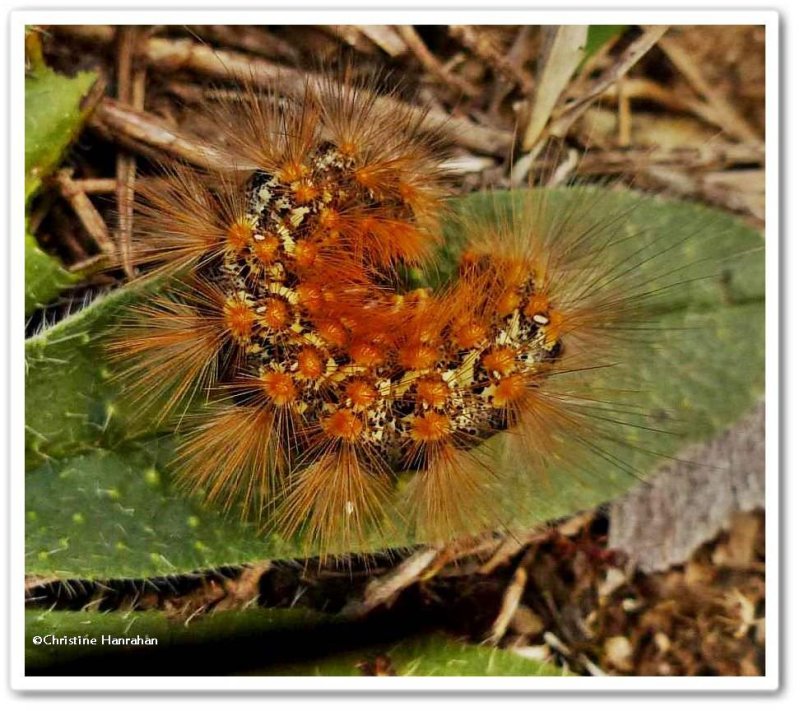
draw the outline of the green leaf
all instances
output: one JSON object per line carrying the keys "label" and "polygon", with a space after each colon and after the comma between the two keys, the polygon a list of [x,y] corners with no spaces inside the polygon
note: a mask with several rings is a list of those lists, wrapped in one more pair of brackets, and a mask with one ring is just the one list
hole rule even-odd
{"label": "green leaf", "polygon": [[[61,612],[34,610],[26,611],[26,674],[115,675],[209,675],[240,674],[270,676],[295,675],[355,676],[365,673],[364,668],[381,656],[398,676],[539,676],[563,675],[562,671],[546,664],[528,660],[507,651],[463,643],[442,634],[416,637],[398,642],[376,642],[376,638],[387,633],[373,624],[350,622],[299,609],[279,610],[257,610],[230,611],[200,616],[187,623],[170,619],[158,612],[134,613]],[[49,636],[98,640],[95,644],[34,644],[34,638]],[[113,645],[103,639],[104,634],[111,638],[156,639],[157,645]]]}
{"label": "green leaf", "polygon": [[37,308],[43,307],[50,302],[64,289],[78,282],[79,276],[66,270],[57,259],[47,254],[40,249],[34,237],[26,231],[25,238],[25,315],[29,314]]}
{"label": "green leaf", "polygon": [[[526,527],[613,499],[690,442],[706,438],[737,419],[764,390],[764,274],[762,237],[738,220],[707,208],[624,193],[603,193],[603,207],[630,209],[621,228],[631,239],[621,239],[616,248],[635,255],[643,283],[680,282],[680,287],[662,291],[656,336],[626,372],[597,377],[597,386],[626,391],[626,402],[642,413],[641,428],[620,426],[590,467],[556,461],[545,477],[531,462],[513,461],[504,450],[499,437],[482,444],[504,485],[497,498],[509,528]],[[301,557],[310,552],[190,500],[172,490],[167,442],[136,422],[135,412],[118,393],[103,358],[102,335],[112,329],[121,307],[142,298],[143,286],[128,287],[100,300],[30,340],[27,346],[28,510],[36,519],[27,529],[29,571],[37,574],[99,578],[142,577],[280,556]],[[490,210],[500,218],[514,207],[514,195],[500,193],[492,197],[476,196],[455,202],[456,212]],[[451,274],[462,236],[452,225],[439,264],[439,281]],[[390,540],[374,542],[374,549],[418,543],[406,532]],[[551,193],[551,209],[563,209],[574,194],[562,189]],[[118,489],[121,504],[110,506],[102,491]],[[158,470],[159,487],[142,484],[151,468]],[[202,530],[186,528],[192,516],[202,521]],[[674,434],[650,431],[654,421]],[[127,551],[124,555],[113,552],[118,544]]]}
{"label": "green leaf", "polygon": [[[72,78],[57,74],[37,62],[34,70],[26,76],[25,91],[25,198],[27,207],[31,198],[40,188],[44,179],[57,168],[65,151],[78,134],[87,116],[80,103],[97,79],[97,74],[90,72],[81,73]],[[25,232],[25,311],[26,315],[52,301],[61,291],[79,281],[79,275],[68,272],[57,259],[41,250],[33,236]]]}
{"label": "green leaf", "polygon": [[87,114],[81,108],[81,102],[97,80],[95,72],[82,72],[73,77],[67,77],[42,68],[26,76],[25,93],[25,204],[40,187],[43,179],[58,166],[65,151],[79,133]]}
{"label": "green leaf", "polygon": [[169,484],[168,471],[171,449],[169,440],[150,439],[119,446],[116,451],[96,449],[74,457],[49,461],[26,475],[26,524],[27,572],[37,574],[56,575],[60,578],[138,578],[179,573],[246,561],[291,557],[296,551],[277,537],[259,531],[256,526],[202,507],[197,500],[178,494]]}
{"label": "green leaf", "polygon": [[150,280],[136,283],[96,299],[88,307],[76,312],[49,328],[26,340],[25,348],[26,368],[26,409],[30,416],[26,420],[26,468],[31,468],[51,459],[62,459],[77,453],[98,449],[113,449],[126,441],[152,437],[154,433],[152,426],[144,432],[136,426],[136,414],[128,402],[119,397],[119,388],[106,361],[103,344],[113,330],[114,323],[127,307],[145,298],[159,287],[159,281]]}

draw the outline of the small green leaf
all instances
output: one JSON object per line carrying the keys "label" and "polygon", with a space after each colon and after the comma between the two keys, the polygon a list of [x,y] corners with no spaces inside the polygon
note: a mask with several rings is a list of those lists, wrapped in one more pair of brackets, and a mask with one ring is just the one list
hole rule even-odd
{"label": "small green leaf", "polygon": [[26,340],[26,408],[29,416],[26,422],[26,466],[30,468],[52,458],[61,458],[96,448],[111,449],[122,441],[152,435],[152,428],[146,432],[135,431],[130,404],[119,398],[118,387],[112,376],[111,366],[106,362],[103,349],[103,339],[107,337],[114,320],[125,306],[143,298],[158,284],[142,282],[132,285],[95,300],[90,306],[70,315],[52,327]]}
{"label": "small green leaf", "polygon": [[65,269],[57,259],[47,254],[40,249],[34,237],[26,232],[25,237],[25,311],[26,315],[50,302],[64,289],[76,283],[79,277]]}
{"label": "small green leaf", "polygon": [[[607,257],[632,260],[637,274],[661,294],[653,343],[644,348],[626,371],[595,375],[595,386],[625,393],[626,405],[641,414],[640,427],[618,426],[590,466],[554,461],[546,476],[533,463],[510,459],[499,436],[481,445],[503,483],[496,498],[509,528],[523,528],[609,501],[691,442],[702,440],[735,421],[764,391],[764,241],[756,232],[730,216],[690,204],[646,198],[626,192],[603,195],[603,209],[628,209],[617,246],[621,253]],[[126,576],[141,577],[279,556],[298,557],[310,554],[294,542],[281,540],[212,509],[200,506],[174,491],[166,446],[153,426],[135,426],[134,408],[115,390],[100,342],[103,334],[112,329],[121,307],[142,298],[142,284],[117,291],[30,340],[27,345],[28,509],[37,513],[36,524],[27,526],[29,571],[44,575],[102,578]],[[488,197],[480,195],[455,202],[455,212],[488,210],[499,220],[514,208],[515,195],[503,193]],[[438,263],[438,280],[452,274],[462,237],[454,221]],[[575,194],[561,190],[550,193],[552,210],[569,209]],[[389,540],[375,541],[374,549],[419,543],[406,531]],[[98,503],[99,492],[112,489],[124,494],[124,502],[117,507]],[[111,552],[117,544],[134,552],[125,557]],[[202,534],[186,523],[194,517],[203,522]],[[157,486],[148,481],[145,472],[158,471]],[[81,514],[85,523],[76,527],[72,516]],[[660,291],[665,281],[679,286]]]}
{"label": "small green leaf", "polygon": [[[81,109],[81,102],[98,78],[93,72],[81,73],[72,78],[60,75],[45,67],[39,59],[33,63],[33,71],[26,76],[25,93],[25,192],[26,207],[30,199],[40,188],[44,179],[57,168],[65,151],[78,134],[86,118],[86,112]],[[25,232],[25,315],[50,302],[64,289],[78,281],[79,276],[66,271],[58,260],[42,251],[33,236]],[[35,34],[29,33],[30,40],[39,40]],[[38,41],[30,41],[31,46],[38,47]]]}
{"label": "small green leaf", "polygon": [[97,80],[97,75],[92,72],[82,72],[70,78],[47,69],[40,69],[26,76],[25,93],[25,204],[39,188],[43,179],[58,166],[66,149],[76,137],[87,115],[81,108],[81,102]]}

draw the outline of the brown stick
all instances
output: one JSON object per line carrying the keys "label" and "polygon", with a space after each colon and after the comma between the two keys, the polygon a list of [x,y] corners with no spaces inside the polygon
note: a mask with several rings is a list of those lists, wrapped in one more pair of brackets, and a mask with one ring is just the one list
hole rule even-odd
{"label": "brown stick", "polygon": [[377,46],[390,56],[394,58],[401,56],[409,50],[397,33],[394,27],[387,25],[360,25],[359,30]]}
{"label": "brown stick", "polygon": [[527,568],[535,556],[537,548],[533,547],[526,552],[516,569],[504,593],[502,604],[497,616],[493,623],[491,631],[487,641],[496,646],[504,636],[520,602],[528,580]]}
{"label": "brown stick", "polygon": [[[118,151],[116,163],[117,230],[116,235],[124,271],[130,279],[135,276],[131,254],[132,227],[133,219],[134,188],[136,173],[136,156],[124,151]],[[117,64],[117,98],[121,103],[133,106],[133,90],[131,77],[132,73],[133,57],[138,36],[137,27],[125,26],[119,29]],[[137,81],[143,84],[143,76],[140,69],[137,73]],[[142,93],[141,88],[138,93]]]}
{"label": "brown stick", "polygon": [[627,85],[626,78],[624,77],[616,84],[618,105],[618,142],[620,147],[626,148],[631,145],[632,133],[632,122],[631,103]]}
{"label": "brown stick", "polygon": [[87,194],[98,194],[115,192],[117,187],[117,180],[113,178],[86,178],[73,181],[76,187]]}
{"label": "brown stick", "polygon": [[[682,148],[667,150],[635,149],[623,150],[611,150],[585,153],[576,167],[578,174],[602,174],[624,172],[634,172],[652,166],[672,166],[687,170],[703,169],[708,170],[718,170],[734,166],[752,164],[763,165],[765,155],[763,146],[748,144],[733,144],[723,143],[717,146],[709,145],[699,148]],[[538,170],[544,164],[535,164]]]}
{"label": "brown stick", "polygon": [[130,149],[151,157],[167,154],[203,168],[223,169],[227,162],[225,156],[195,139],[171,127],[167,123],[151,114],[131,109],[110,98],[106,98],[101,102],[91,120],[91,125],[106,136],[121,143]]}
{"label": "brown stick", "polygon": [[326,34],[346,44],[359,52],[366,54],[376,54],[376,46],[365,37],[358,26],[350,25],[318,25],[317,28]]}
{"label": "brown stick", "polygon": [[343,616],[360,617],[381,605],[388,604],[403,590],[418,581],[420,577],[436,558],[439,552],[439,548],[422,548],[409,557],[383,577],[374,580],[366,587],[363,600],[351,602],[342,611]]}
{"label": "brown stick", "polygon": [[102,217],[87,196],[75,183],[72,179],[72,169],[62,169],[55,174],[54,181],[61,195],[68,201],[87,233],[91,237],[102,252],[112,256],[115,252],[115,246],[109,236],[108,229]]}
{"label": "brown stick", "polygon": [[475,98],[481,93],[478,88],[445,68],[427,47],[424,42],[413,27],[409,25],[398,25],[396,28],[397,32],[414,55],[426,70],[439,80],[444,86],[455,86],[468,97]]}
{"label": "brown stick", "polygon": [[300,56],[296,48],[284,40],[259,27],[222,25],[192,25],[187,28],[189,32],[196,36],[210,40],[216,43],[239,49],[269,58],[285,59],[291,62],[296,62]]}

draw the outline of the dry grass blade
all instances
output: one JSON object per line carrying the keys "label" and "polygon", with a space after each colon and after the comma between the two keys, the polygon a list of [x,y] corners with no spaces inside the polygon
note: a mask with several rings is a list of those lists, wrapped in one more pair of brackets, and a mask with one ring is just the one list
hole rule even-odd
{"label": "dry grass blade", "polygon": [[539,139],[553,111],[584,55],[588,26],[562,26],[542,29],[546,36],[545,47],[540,57],[536,88],[531,103],[532,109],[522,143],[523,150],[527,151],[532,149]]}
{"label": "dry grass blade", "polygon": [[577,118],[583,114],[595,100],[609,87],[620,80],[662,37],[669,27],[663,26],[647,27],[642,34],[620,55],[616,62],[605,71],[592,83],[579,99],[567,104],[562,108],[554,112],[554,117],[550,127],[550,134],[557,137],[564,137],[567,131]]}

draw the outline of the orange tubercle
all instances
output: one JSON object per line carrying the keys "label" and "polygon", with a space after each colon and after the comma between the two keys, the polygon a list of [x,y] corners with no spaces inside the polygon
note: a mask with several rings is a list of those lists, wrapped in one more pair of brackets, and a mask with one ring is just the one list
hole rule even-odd
{"label": "orange tubercle", "polygon": [[354,171],[354,178],[362,187],[375,192],[379,192],[388,188],[392,180],[387,175],[386,169],[381,166],[371,165],[366,165],[359,168]]}
{"label": "orange tubercle", "polygon": [[411,436],[414,441],[428,443],[436,442],[446,438],[451,432],[450,420],[444,415],[433,412],[428,412],[423,415],[414,418],[411,425]]}
{"label": "orange tubercle", "polygon": [[287,373],[277,372],[269,372],[261,376],[262,387],[264,391],[276,406],[284,406],[294,401],[297,396],[297,390],[291,375]]}
{"label": "orange tubercle", "polygon": [[502,293],[495,304],[495,308],[498,315],[502,317],[510,315],[513,312],[520,306],[521,298],[515,289],[510,289]]}
{"label": "orange tubercle", "polygon": [[399,350],[399,361],[402,366],[408,369],[415,370],[424,370],[433,367],[439,358],[439,353],[437,349],[430,345],[418,342],[407,346]]}
{"label": "orange tubercle", "polygon": [[323,421],[322,426],[324,432],[330,436],[350,442],[356,442],[363,429],[363,424],[359,418],[351,410],[341,409]]}
{"label": "orange tubercle", "polygon": [[317,258],[318,250],[316,246],[307,240],[304,240],[297,243],[295,247],[294,257],[298,267],[303,268],[308,268],[312,266]]}
{"label": "orange tubercle", "polygon": [[268,298],[265,304],[265,309],[261,315],[261,321],[270,328],[277,331],[284,329],[289,324],[290,318],[289,308],[286,302],[278,298]]}
{"label": "orange tubercle", "polygon": [[376,399],[378,395],[377,391],[371,384],[364,380],[353,380],[345,385],[345,395],[347,400],[349,400],[354,408],[359,409],[368,408]]}
{"label": "orange tubercle", "polygon": [[449,394],[449,388],[443,380],[423,379],[417,383],[417,400],[424,405],[436,408],[441,408],[446,404]]}
{"label": "orange tubercle", "polygon": [[510,258],[502,260],[502,267],[504,279],[508,285],[520,286],[525,282],[529,275],[530,269],[530,265],[524,261],[517,259]]}
{"label": "orange tubercle", "polygon": [[318,350],[312,347],[303,347],[298,354],[297,365],[298,376],[308,380],[316,380],[320,378],[324,372],[325,367],[322,356]]}
{"label": "orange tubercle", "polygon": [[526,380],[521,374],[515,374],[501,379],[497,384],[495,389],[493,402],[495,407],[504,407],[510,403],[514,402],[524,395],[526,391]]}
{"label": "orange tubercle", "polygon": [[515,366],[516,355],[513,349],[506,347],[501,347],[493,350],[486,354],[482,359],[482,364],[485,370],[492,374],[497,373],[501,375],[507,375],[512,372]]}
{"label": "orange tubercle", "polygon": [[243,251],[250,243],[253,235],[253,227],[245,220],[240,219],[233,223],[228,229],[226,236],[227,244],[233,251],[238,253]]}
{"label": "orange tubercle", "polygon": [[532,317],[537,314],[546,314],[550,307],[549,299],[544,293],[539,293],[532,296],[525,307],[525,314]]}
{"label": "orange tubercle", "polygon": [[241,297],[233,297],[226,300],[223,309],[223,316],[226,329],[237,342],[244,343],[248,342],[251,335],[253,326],[255,321],[255,314],[247,303]]}
{"label": "orange tubercle", "polygon": [[337,146],[340,153],[347,157],[353,157],[357,155],[358,151],[357,144],[352,140],[346,139],[338,142]]}
{"label": "orange tubercle", "polygon": [[381,364],[385,358],[385,350],[375,343],[360,341],[352,345],[349,350],[349,354],[354,364],[366,367],[374,367]]}
{"label": "orange tubercle", "polygon": [[315,186],[308,181],[301,181],[294,189],[294,194],[296,202],[302,205],[312,201],[317,197],[317,190]]}
{"label": "orange tubercle", "polygon": [[455,328],[453,332],[453,342],[460,348],[467,349],[475,347],[486,338],[487,332],[486,328],[479,323],[472,321]]}
{"label": "orange tubercle", "polygon": [[555,344],[563,335],[565,330],[566,320],[563,313],[558,311],[551,311],[549,315],[549,323],[542,328],[545,334],[545,347],[548,349],[552,348]]}
{"label": "orange tubercle", "polygon": [[323,302],[323,296],[321,288],[315,285],[307,284],[299,284],[296,289],[296,292],[299,304],[312,314],[319,312]]}
{"label": "orange tubercle", "polygon": [[322,320],[317,325],[318,335],[331,345],[342,347],[347,341],[347,332],[343,325],[339,322],[334,320]]}
{"label": "orange tubercle", "polygon": [[257,236],[253,241],[251,248],[254,255],[258,260],[264,264],[271,264],[275,259],[280,243],[278,237],[271,234],[269,234],[260,239]]}
{"label": "orange tubercle", "polygon": [[340,224],[341,218],[337,211],[329,207],[324,207],[319,214],[319,226],[326,229],[336,229]]}
{"label": "orange tubercle", "polygon": [[287,183],[291,183],[299,180],[305,176],[308,172],[308,167],[296,161],[289,161],[282,166],[278,172],[278,176],[280,180]]}

